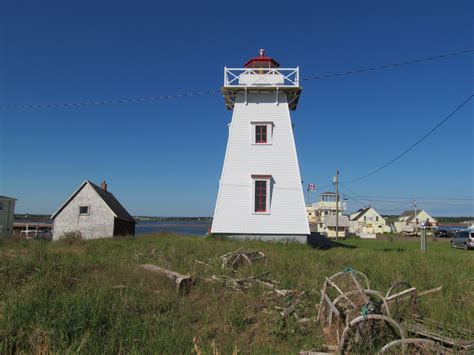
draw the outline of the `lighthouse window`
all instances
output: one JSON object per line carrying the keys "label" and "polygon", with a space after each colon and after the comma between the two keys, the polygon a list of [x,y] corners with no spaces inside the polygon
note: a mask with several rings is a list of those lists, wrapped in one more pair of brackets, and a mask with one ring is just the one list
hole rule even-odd
{"label": "lighthouse window", "polygon": [[256,180],[255,183],[255,212],[266,212],[267,210],[267,181],[265,180]]}
{"label": "lighthouse window", "polygon": [[250,143],[254,145],[272,145],[273,126],[273,122],[263,122],[251,122],[251,139]]}
{"label": "lighthouse window", "polygon": [[267,143],[267,125],[256,125],[256,143]]}

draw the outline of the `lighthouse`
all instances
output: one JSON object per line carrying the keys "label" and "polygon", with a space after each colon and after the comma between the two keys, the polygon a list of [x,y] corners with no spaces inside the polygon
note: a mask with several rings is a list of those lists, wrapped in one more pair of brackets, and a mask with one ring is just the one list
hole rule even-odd
{"label": "lighthouse", "polygon": [[245,63],[243,68],[224,68],[224,83],[222,91],[227,109],[232,111],[232,120],[228,127],[228,140],[211,231],[214,234],[223,234],[243,238],[252,238],[266,240],[294,240],[305,242],[307,236],[310,232],[307,217],[290,112],[296,110],[302,89],[299,84],[299,68],[281,68],[279,63],[271,57],[266,56],[263,48],[257,57],[251,59]]}

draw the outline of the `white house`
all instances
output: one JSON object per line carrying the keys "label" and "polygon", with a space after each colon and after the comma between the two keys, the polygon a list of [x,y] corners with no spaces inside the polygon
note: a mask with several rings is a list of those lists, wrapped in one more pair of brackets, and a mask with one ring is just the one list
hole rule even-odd
{"label": "white house", "polygon": [[387,225],[385,219],[373,208],[369,206],[369,207],[359,209],[358,211],[350,215],[350,229],[351,233],[358,235],[363,238],[375,238],[376,234],[380,234],[386,232],[390,232],[391,228]]}
{"label": "white house", "polygon": [[403,232],[411,233],[415,231],[415,229],[420,230],[423,223],[427,221],[433,225],[437,225],[437,220],[431,216],[424,210],[420,209],[421,210],[408,210],[403,212],[399,218],[399,220],[394,223],[395,230],[400,233]]}
{"label": "white house", "polygon": [[16,200],[17,199],[9,197],[0,195],[0,237],[11,237],[13,233],[14,212]]}
{"label": "white house", "polygon": [[134,235],[135,231],[135,220],[118,201],[113,194],[107,191],[107,185],[104,180],[100,187],[87,180],[86,179],[79,187],[51,217],[53,221],[53,240],[58,240],[66,234],[71,233],[78,234],[85,239],[91,239],[104,238],[122,235]]}
{"label": "white house", "polygon": [[279,64],[261,50],[259,56],[248,61],[243,68],[224,68],[224,85],[222,90],[227,108],[233,111],[232,120],[228,127],[228,141],[211,230],[215,234],[224,234],[242,238],[256,238],[266,240],[280,240],[291,239],[305,242],[310,231],[307,218],[290,113],[296,109],[301,91],[298,68],[279,68]]}
{"label": "white house", "polygon": [[[346,204],[341,202],[340,197],[338,202],[334,192],[324,192],[319,197],[319,201],[313,204],[316,222],[315,231],[326,235],[329,237],[336,237],[336,225],[338,230],[337,237],[345,237],[348,231],[350,225],[348,216],[342,215],[346,208]],[[336,215],[338,216],[336,221]]]}

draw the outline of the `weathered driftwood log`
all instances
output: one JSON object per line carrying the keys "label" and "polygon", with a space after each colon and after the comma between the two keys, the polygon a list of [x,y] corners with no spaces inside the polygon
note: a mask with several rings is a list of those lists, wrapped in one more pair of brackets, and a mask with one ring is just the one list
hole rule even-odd
{"label": "weathered driftwood log", "polygon": [[149,264],[144,264],[139,266],[146,271],[148,271],[162,274],[171,279],[175,281],[176,285],[176,289],[180,292],[188,292],[195,283],[195,279],[189,275],[184,275],[177,272],[165,269],[155,265]]}

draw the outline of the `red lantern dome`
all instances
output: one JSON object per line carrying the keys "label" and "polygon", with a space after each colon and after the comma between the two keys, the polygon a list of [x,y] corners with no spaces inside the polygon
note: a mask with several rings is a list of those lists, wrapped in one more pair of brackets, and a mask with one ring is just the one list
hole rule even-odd
{"label": "red lantern dome", "polygon": [[272,58],[267,56],[265,56],[265,51],[264,49],[260,49],[258,58],[257,56],[251,59],[244,64],[244,67],[249,68],[276,68],[280,67],[280,64]]}

